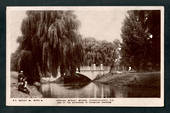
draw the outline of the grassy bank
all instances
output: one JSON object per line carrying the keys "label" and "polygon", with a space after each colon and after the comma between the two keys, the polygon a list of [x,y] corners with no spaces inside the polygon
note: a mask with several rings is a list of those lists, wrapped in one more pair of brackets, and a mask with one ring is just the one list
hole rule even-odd
{"label": "grassy bank", "polygon": [[123,85],[138,87],[138,86],[143,87],[159,87],[160,85],[160,72],[149,72],[145,73],[118,73],[120,74],[112,73],[108,73],[102,76],[95,80],[96,82],[100,82],[106,84],[121,85]]}
{"label": "grassy bank", "polygon": [[128,95],[128,97],[154,97],[159,98],[160,96],[160,72],[148,72],[146,73],[125,73],[119,74],[109,73],[105,75],[102,76],[96,80],[94,81],[97,82],[102,83],[111,86],[113,88],[123,88],[127,89],[126,92]]}
{"label": "grassy bank", "polygon": [[28,85],[28,90],[29,88],[30,94],[29,95],[20,91],[18,91],[17,82],[17,76],[18,76],[17,72],[11,72],[11,81],[10,79],[11,85],[11,89],[10,87],[11,94],[11,98],[41,98],[42,96],[42,95],[37,89],[35,86],[32,86]]}

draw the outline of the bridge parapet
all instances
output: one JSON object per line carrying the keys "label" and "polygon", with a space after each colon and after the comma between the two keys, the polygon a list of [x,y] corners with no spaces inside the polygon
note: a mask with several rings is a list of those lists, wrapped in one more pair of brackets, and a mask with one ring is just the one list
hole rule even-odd
{"label": "bridge parapet", "polygon": [[108,70],[106,71],[110,70],[110,67],[109,66],[105,66],[101,65],[102,66],[97,66],[91,65],[93,66],[82,66],[80,67],[80,71],[86,70],[91,71],[95,71],[95,70],[97,71],[102,70],[100,71],[105,71]]}
{"label": "bridge parapet", "polygon": [[92,66],[81,66],[80,69],[80,73],[77,69],[77,73],[83,74],[85,76],[91,79],[92,80],[94,80],[98,75],[102,75],[108,73],[110,69],[110,67],[108,66],[102,66],[104,65],[100,66],[96,66],[94,65]]}

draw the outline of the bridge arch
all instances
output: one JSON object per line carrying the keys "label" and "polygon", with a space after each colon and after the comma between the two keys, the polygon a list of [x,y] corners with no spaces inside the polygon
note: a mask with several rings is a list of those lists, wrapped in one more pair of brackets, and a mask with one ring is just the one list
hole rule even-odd
{"label": "bridge arch", "polygon": [[93,80],[99,75],[103,75],[109,72],[109,67],[105,68],[97,67],[93,68],[95,67],[85,66],[84,67],[80,67],[80,73],[78,70],[75,72],[83,75],[87,77],[91,80]]}

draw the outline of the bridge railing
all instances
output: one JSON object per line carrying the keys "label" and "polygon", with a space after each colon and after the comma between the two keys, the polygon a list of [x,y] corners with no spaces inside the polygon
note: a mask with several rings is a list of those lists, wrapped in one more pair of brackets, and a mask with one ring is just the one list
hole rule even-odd
{"label": "bridge railing", "polygon": [[81,66],[80,69],[80,71],[109,71],[110,69],[110,67],[108,66]]}

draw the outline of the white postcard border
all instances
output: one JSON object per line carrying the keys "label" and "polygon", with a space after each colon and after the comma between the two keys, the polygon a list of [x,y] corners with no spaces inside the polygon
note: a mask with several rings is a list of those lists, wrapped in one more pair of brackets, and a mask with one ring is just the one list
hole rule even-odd
{"label": "white postcard border", "polygon": [[[164,7],[162,6],[59,6],[53,7],[55,6],[41,7],[37,7],[33,6],[25,7],[15,6],[17,7],[7,7],[6,10],[6,22],[7,20],[6,27],[6,105],[9,106],[99,106],[118,107],[163,107],[164,105]],[[10,32],[8,28],[9,21],[8,18],[8,11],[14,10],[18,11],[25,10],[105,10],[118,9],[122,9],[120,8],[125,8],[129,10],[161,10],[161,80],[161,97],[159,98],[10,98],[10,50]],[[88,103],[80,104],[82,103],[68,103],[68,100],[74,100],[78,101],[79,99],[84,101],[84,99],[88,101]],[[90,103],[90,100],[94,100],[102,102],[104,100],[111,102],[112,103],[101,103],[93,104],[95,103]],[[65,104],[64,102],[59,103],[57,102],[61,100],[66,100]]]}

